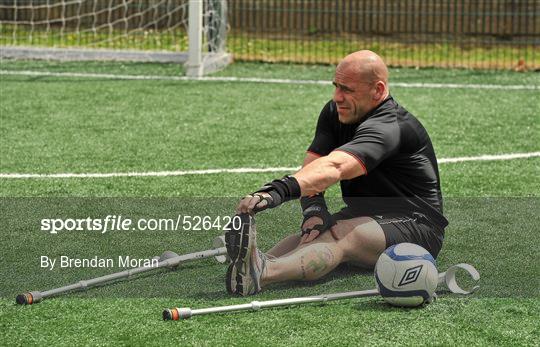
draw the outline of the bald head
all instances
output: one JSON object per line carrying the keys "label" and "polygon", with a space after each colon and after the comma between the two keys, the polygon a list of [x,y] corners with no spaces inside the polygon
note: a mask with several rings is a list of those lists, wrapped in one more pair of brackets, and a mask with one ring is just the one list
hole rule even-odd
{"label": "bald head", "polygon": [[378,106],[389,96],[388,81],[388,70],[384,62],[378,55],[371,51],[367,50],[363,50],[351,54],[345,57],[337,66],[333,83],[336,87],[333,99],[337,106],[340,121],[345,124],[349,124],[360,121],[366,114]]}
{"label": "bald head", "polygon": [[361,50],[348,55],[340,62],[336,70],[336,71],[343,70],[343,72],[351,73],[358,77],[361,81],[374,83],[381,80],[386,86],[388,83],[388,69],[380,56],[373,52],[368,50]]}

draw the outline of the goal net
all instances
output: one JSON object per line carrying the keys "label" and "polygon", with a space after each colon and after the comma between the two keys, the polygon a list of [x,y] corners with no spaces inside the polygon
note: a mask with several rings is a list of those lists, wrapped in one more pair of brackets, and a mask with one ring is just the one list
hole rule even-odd
{"label": "goal net", "polygon": [[227,14],[226,0],[0,0],[0,39],[1,57],[18,58],[77,60],[121,60],[167,62],[177,62],[186,64],[186,74],[193,76],[199,76],[222,68],[230,62],[231,58],[226,52]]}

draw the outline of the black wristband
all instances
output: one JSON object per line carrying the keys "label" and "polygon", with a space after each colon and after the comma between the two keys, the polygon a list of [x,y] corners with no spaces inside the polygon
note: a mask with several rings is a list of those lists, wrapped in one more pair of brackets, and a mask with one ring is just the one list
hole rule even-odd
{"label": "black wristband", "polygon": [[301,198],[301,189],[299,184],[295,177],[288,175],[283,177],[283,178],[279,180],[274,180],[272,183],[276,186],[281,186],[287,188],[282,190],[286,193],[282,197],[284,202],[291,200]]}
{"label": "black wristband", "polygon": [[272,198],[272,203],[267,207],[272,208],[277,206],[285,202],[295,199],[300,198],[301,194],[301,189],[299,184],[297,180],[292,176],[284,176],[283,178],[274,180],[266,184],[254,193],[253,194],[264,192],[268,193]]}
{"label": "black wristband", "polygon": [[310,196],[305,196],[300,198],[300,202],[302,209],[303,212],[307,209],[312,206],[319,206],[323,207],[327,209],[326,201],[325,200],[324,196],[324,192],[323,192]]}

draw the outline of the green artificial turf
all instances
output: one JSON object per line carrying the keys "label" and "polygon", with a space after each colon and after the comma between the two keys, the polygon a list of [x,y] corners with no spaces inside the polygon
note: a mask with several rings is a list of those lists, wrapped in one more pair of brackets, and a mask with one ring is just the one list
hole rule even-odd
{"label": "green artificial turf", "polygon": [[[2,75],[2,97],[10,102],[2,103],[1,147],[11,149],[3,154],[2,167],[5,172],[72,172],[195,169],[254,166],[297,166],[312,138],[317,115],[324,103],[332,97],[332,86],[280,85],[273,84],[208,82],[204,83],[173,81],[147,81],[87,79],[83,80],[60,77],[31,77]],[[538,105],[535,101],[537,90],[481,90],[473,93],[468,89],[411,89],[396,87],[393,93],[396,99],[422,120],[429,131],[440,157],[536,151],[535,134],[539,134]],[[251,129],[257,129],[258,136],[249,136]],[[24,96],[24,104],[15,101]],[[238,152],[250,152],[240,157]]]}
{"label": "green artificial turf", "polygon": [[[537,318],[540,310],[539,299],[491,298],[487,299],[461,298],[441,298],[434,304],[422,309],[404,309],[389,307],[380,298],[356,299],[319,305],[315,304],[299,307],[269,309],[258,312],[247,312],[225,315],[201,316],[182,322],[161,322],[161,310],[168,307],[185,304],[180,298],[144,299],[83,299],[65,298],[30,307],[17,307],[4,301],[0,303],[3,319],[2,332],[13,344],[30,345],[127,345],[192,345],[199,346],[322,345],[344,346],[373,345],[464,345],[535,346],[539,337]],[[189,306],[208,307],[208,300],[189,300]],[[243,301],[236,298],[211,302],[217,304],[238,303]]]}
{"label": "green artificial turf", "polygon": [[[121,269],[40,268],[40,256],[115,257],[122,254],[145,259],[169,249],[182,254],[210,248],[212,239],[223,232],[217,228],[152,232],[139,230],[103,233],[75,231],[52,234],[40,230],[41,218],[83,218],[114,214],[132,218],[172,218],[178,215],[230,216],[237,200],[267,181],[286,173],[215,174],[156,177],[0,179],[0,279],[0,344],[11,345],[493,345],[536,345],[540,335],[536,322],[540,312],[538,279],[540,275],[537,246],[540,182],[540,157],[499,161],[447,163],[439,165],[446,213],[450,223],[438,262],[439,272],[458,262],[472,263],[481,273],[480,291],[467,298],[440,291],[439,300],[423,309],[401,309],[388,306],[378,297],[228,315],[200,316],[184,322],[162,322],[161,310],[176,306],[201,307],[374,288],[372,273],[344,265],[316,283],[276,284],[254,298],[231,298],[225,291],[223,280],[226,266],[209,259],[183,264],[176,272],[164,271],[52,299],[23,308],[14,304],[15,296],[22,291],[48,289]],[[332,97],[332,86],[155,80],[149,81],[75,77],[30,77],[1,74],[0,79],[0,173],[130,172],[250,167],[298,167],[309,144],[320,108]],[[394,87],[391,93],[424,123],[440,158],[539,151],[538,90],[443,89]],[[539,73],[495,73],[461,70],[425,70],[397,69],[390,71],[394,82],[463,83],[540,86]],[[170,64],[65,63],[2,60],[1,70],[178,76],[180,67]],[[275,78],[332,79],[332,66],[234,64],[217,75],[225,76]],[[297,202],[257,215],[260,247],[267,249],[289,232],[296,231],[301,219]],[[332,210],[340,207],[339,190],[334,186],[327,194]]]}
{"label": "green artificial turf", "polygon": [[[0,63],[2,70],[13,71],[44,71],[48,72],[110,74],[148,76],[184,76],[184,65],[172,63],[148,63],[104,61],[94,62],[90,61],[82,63],[78,62],[46,60],[19,60],[3,59]],[[500,71],[461,69],[443,69],[425,68],[421,69],[409,68],[390,68],[390,83],[397,82],[452,83],[518,85],[534,85],[538,86],[540,82],[539,72],[530,72],[517,73],[510,71]],[[310,65],[275,63],[257,63],[243,62],[231,64],[225,69],[215,73],[210,76],[223,76],[269,78],[283,78],[305,80],[332,80],[335,69],[334,65]]]}

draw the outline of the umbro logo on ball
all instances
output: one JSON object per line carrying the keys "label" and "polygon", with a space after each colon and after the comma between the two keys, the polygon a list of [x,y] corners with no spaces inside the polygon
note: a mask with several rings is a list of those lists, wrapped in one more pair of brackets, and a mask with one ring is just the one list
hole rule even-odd
{"label": "umbro logo on ball", "polygon": [[408,284],[413,283],[417,280],[420,274],[423,267],[423,265],[420,265],[413,267],[406,270],[398,285],[399,286],[403,286]]}

